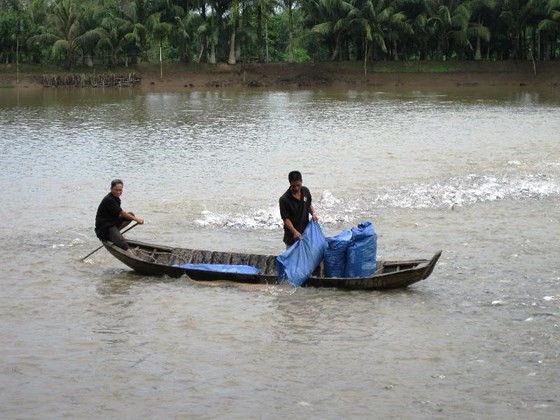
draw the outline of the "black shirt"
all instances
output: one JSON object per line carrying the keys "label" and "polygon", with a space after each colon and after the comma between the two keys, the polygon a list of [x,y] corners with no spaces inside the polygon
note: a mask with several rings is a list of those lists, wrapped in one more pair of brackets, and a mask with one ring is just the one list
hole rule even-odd
{"label": "black shirt", "polygon": [[[280,213],[282,220],[289,219],[292,223],[295,229],[299,231],[302,234],[309,222],[309,216],[312,203],[312,195],[307,187],[301,186],[301,199],[299,200],[294,197],[290,189],[289,189],[283,194],[279,200]],[[292,233],[284,225],[284,242],[287,245],[292,245],[295,241]]]}
{"label": "black shirt", "polygon": [[102,200],[97,210],[95,222],[95,233],[100,240],[108,240],[109,238],[108,234],[109,230],[112,226],[116,226],[121,223],[120,215],[122,211],[120,198],[115,196],[111,193],[108,193]]}

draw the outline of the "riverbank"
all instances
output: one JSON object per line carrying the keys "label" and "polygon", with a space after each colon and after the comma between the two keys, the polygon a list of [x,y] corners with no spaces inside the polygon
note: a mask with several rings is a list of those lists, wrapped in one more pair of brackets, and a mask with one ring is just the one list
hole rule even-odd
{"label": "riverbank", "polygon": [[107,69],[77,68],[70,72],[55,67],[21,66],[17,72],[14,65],[0,65],[0,88],[43,88],[42,80],[44,75],[59,75],[99,73],[124,74],[136,73],[141,77],[140,88],[147,90],[177,91],[196,88],[208,88],[219,89],[252,87],[257,88],[299,88],[329,86],[350,87],[373,87],[377,86],[387,88],[410,87],[455,87],[459,86],[498,87],[515,87],[523,86],[539,88],[560,88],[560,62],[506,62],[383,62],[369,63],[365,72],[363,64],[358,62],[291,64],[284,63],[266,64],[239,64],[235,65],[221,64],[191,64],[187,65],[178,63],[164,64],[141,63],[135,66]]}

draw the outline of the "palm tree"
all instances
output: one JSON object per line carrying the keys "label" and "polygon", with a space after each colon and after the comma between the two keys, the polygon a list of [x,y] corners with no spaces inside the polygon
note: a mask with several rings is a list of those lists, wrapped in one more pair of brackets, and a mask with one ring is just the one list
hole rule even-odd
{"label": "palm tree", "polygon": [[531,14],[533,0],[505,0],[504,3],[502,12],[500,17],[503,19],[507,26],[512,48],[512,52],[513,58],[519,59],[523,58],[526,49],[525,32],[527,21]]}
{"label": "palm tree", "polygon": [[312,0],[309,5],[309,13],[318,23],[313,26],[312,30],[317,33],[323,35],[326,39],[330,38],[334,38],[333,46],[330,60],[333,61],[337,58],[342,59],[342,42],[345,36],[348,32],[351,20],[348,16],[353,7],[352,3],[346,0]]}
{"label": "palm tree", "polygon": [[172,29],[172,24],[165,22],[161,22],[161,12],[156,12],[148,17],[146,24],[146,28],[151,38],[159,44],[160,77],[161,81],[163,78],[163,43],[168,37],[171,33]]}
{"label": "palm tree", "polygon": [[554,45],[557,39],[560,28],[560,0],[548,0],[547,7],[548,17],[540,21],[538,25],[538,29],[541,34],[545,34],[546,40],[546,46],[544,56],[545,59],[551,59],[554,53]]}
{"label": "palm tree", "polygon": [[85,44],[90,42],[98,36],[95,31],[85,31],[82,27],[77,8],[73,0],[62,0],[54,6],[52,13],[47,15],[48,26],[44,27],[39,35],[34,36],[29,39],[28,43],[38,43],[50,46],[51,50],[51,56],[54,58],[64,58],[64,68],[70,68],[75,65],[78,57],[82,52]]}
{"label": "palm tree", "polygon": [[398,61],[399,59],[399,55],[398,44],[405,36],[414,34],[413,29],[408,17],[402,8],[406,4],[406,0],[392,0],[390,5],[395,12],[393,16],[388,23],[386,38],[391,42],[393,60]]}
{"label": "palm tree", "polygon": [[101,31],[101,26],[104,19],[108,16],[110,16],[110,9],[105,7],[103,4],[93,5],[86,7],[82,4],[79,15],[80,15],[81,28],[85,31],[91,31],[97,33],[97,37],[91,36],[82,45],[82,51],[84,63],[89,67],[93,67],[93,57],[95,53],[96,45],[101,37],[105,36],[105,33]]}
{"label": "palm tree", "polygon": [[201,38],[201,45],[199,57],[199,61],[201,62],[205,47],[208,51],[207,56],[208,63],[212,64],[216,64],[217,60],[217,50],[220,40],[220,34],[223,29],[223,17],[230,7],[230,0],[210,0],[209,8],[210,17],[208,17],[207,12],[206,5],[202,5],[202,9],[201,17],[202,21],[195,32]]}
{"label": "palm tree", "polygon": [[472,14],[467,31],[468,36],[476,38],[475,59],[478,61],[482,59],[481,48],[481,40],[488,42],[490,41],[491,33],[489,28],[484,23],[486,15],[496,7],[496,0],[472,0],[471,5],[471,10]]}
{"label": "palm tree", "polygon": [[234,0],[231,2],[230,11],[231,17],[230,21],[231,31],[230,33],[229,48],[228,64],[232,65],[236,64],[236,37],[237,29],[239,24],[240,16],[240,7],[239,0]]}
{"label": "palm tree", "polygon": [[180,61],[186,63],[191,62],[191,51],[190,44],[196,36],[198,28],[202,25],[203,21],[200,15],[193,13],[189,11],[185,11],[182,15],[174,17],[176,22],[173,28],[172,35],[178,47]]}
{"label": "palm tree", "polygon": [[100,25],[96,30],[99,36],[99,39],[96,45],[96,49],[106,55],[108,64],[111,66],[116,65],[124,57],[125,66],[128,66],[128,56],[127,52],[129,48],[134,48],[136,44],[136,39],[132,36],[133,32],[133,26],[130,21],[121,17],[114,13],[105,13],[106,15],[102,20]]}
{"label": "palm tree", "polygon": [[141,60],[144,61],[148,61],[148,50],[147,33],[145,25],[150,12],[150,7],[149,0],[133,0],[126,3],[121,9],[122,15],[119,15],[128,22],[128,31],[124,36],[131,50],[130,57],[133,63],[135,63],[137,59],[137,48],[140,48]]}
{"label": "palm tree", "polygon": [[3,9],[0,15],[0,57],[5,55],[6,64],[10,62],[10,58],[14,62],[19,63],[19,56],[21,41],[25,36],[24,34],[29,30],[30,18],[21,0],[15,0],[10,2],[0,1],[0,4]]}
{"label": "palm tree", "polygon": [[293,19],[293,12],[296,4],[296,0],[282,0],[282,5],[287,13],[288,21],[288,44],[287,48],[288,52],[288,63],[294,63],[295,61],[294,47],[295,41]]}
{"label": "palm tree", "polygon": [[208,62],[211,64],[216,64],[216,49],[218,44],[219,38],[219,22],[221,19],[221,13],[219,16],[217,0],[211,0],[211,14],[210,19],[205,25],[200,27],[199,30],[204,36],[209,45],[208,48]]}
{"label": "palm tree", "polygon": [[256,14],[256,32],[258,51],[259,61],[269,62],[268,42],[269,40],[268,27],[268,22],[275,6],[275,0],[255,0]]}
{"label": "palm tree", "polygon": [[374,57],[376,47],[379,47],[383,52],[387,52],[387,48],[385,39],[392,28],[406,25],[406,16],[401,12],[395,10],[392,4],[389,4],[387,0],[364,0],[357,3],[355,7],[350,11],[348,16],[351,22],[358,27],[363,37],[364,43],[363,42],[364,50],[363,54],[364,58],[364,76],[367,76],[367,63],[370,53],[367,49],[371,41]]}
{"label": "palm tree", "polygon": [[430,25],[437,40],[436,54],[435,55],[436,60],[442,60],[444,53],[447,59],[449,59],[450,39],[454,40],[457,44],[462,46],[466,45],[470,46],[467,35],[467,30],[470,19],[471,13],[468,1],[463,3],[461,0],[428,0],[425,2],[428,19],[428,25]]}
{"label": "palm tree", "polygon": [[409,32],[400,31],[398,35],[404,52],[405,57],[412,56],[419,59],[425,59],[429,52],[429,42],[432,37],[432,32],[428,23],[428,19],[424,0],[404,0],[399,8],[407,18],[407,22],[409,26]]}

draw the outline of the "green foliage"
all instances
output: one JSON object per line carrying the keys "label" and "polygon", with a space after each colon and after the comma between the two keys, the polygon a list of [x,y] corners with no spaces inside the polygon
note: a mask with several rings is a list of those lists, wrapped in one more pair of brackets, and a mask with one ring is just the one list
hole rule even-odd
{"label": "green foliage", "polygon": [[[203,62],[216,57],[216,61],[227,61],[235,53],[235,62],[284,62],[291,59],[290,50],[296,62],[339,60],[383,61],[388,60],[432,60],[443,63],[451,60],[526,59],[531,55],[540,54],[536,59],[556,59],[560,42],[560,0],[299,0],[274,0],[189,2],[180,0],[0,0],[0,63],[12,63],[19,58],[20,63],[60,64],[67,68],[80,65],[125,65],[139,61],[159,61],[160,45],[165,61]],[[230,48],[232,38],[236,44]]]}
{"label": "green foliage", "polygon": [[17,56],[25,55],[25,41],[29,35],[31,28],[31,24],[29,16],[22,2],[18,0],[13,0],[7,1],[0,1],[0,33],[0,62],[7,63],[12,63],[21,58]]}
{"label": "green foliage", "polygon": [[[307,63],[312,61],[312,59],[305,48],[299,47],[295,47],[294,50],[295,62],[298,63]],[[288,55],[286,51],[282,56],[282,61],[288,61]]]}
{"label": "green foliage", "polygon": [[309,58],[309,60],[302,61],[298,61],[298,54],[296,50],[296,62],[306,62],[310,61],[321,62],[328,61],[330,57],[330,49],[328,44],[324,42],[324,38],[315,32],[309,29],[304,29],[302,36],[299,39],[299,44]]}
{"label": "green foliage", "polygon": [[[171,45],[165,40],[162,44],[162,57],[165,62],[178,62],[179,60],[178,50],[176,46]],[[155,63],[160,61],[160,50],[159,45],[155,45],[149,49],[148,54],[149,62],[153,62]]]}

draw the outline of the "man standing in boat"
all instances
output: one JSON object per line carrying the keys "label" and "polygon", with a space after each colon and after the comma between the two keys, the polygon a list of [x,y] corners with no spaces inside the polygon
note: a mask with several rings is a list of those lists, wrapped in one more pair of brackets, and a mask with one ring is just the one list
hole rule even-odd
{"label": "man standing in boat", "polygon": [[98,238],[102,241],[110,241],[130,254],[134,255],[127,242],[124,238],[120,231],[132,221],[142,224],[145,223],[143,219],[134,215],[134,213],[125,211],[121,207],[121,202],[120,197],[123,192],[123,181],[119,179],[115,179],[111,181],[111,190],[102,200],[97,210],[95,222],[95,232]]}
{"label": "man standing in boat", "polygon": [[302,237],[304,231],[309,222],[309,215],[312,215],[313,220],[318,221],[318,217],[312,204],[312,197],[308,188],[302,185],[302,174],[298,171],[291,171],[288,176],[290,186],[288,190],[283,194],[279,200],[280,214],[283,221],[284,229],[284,235],[283,240],[287,247],[289,247]]}

